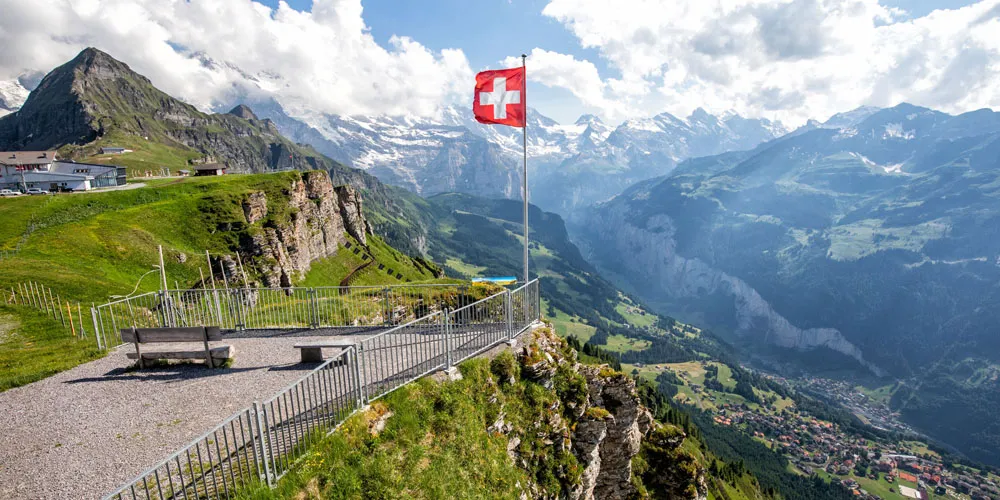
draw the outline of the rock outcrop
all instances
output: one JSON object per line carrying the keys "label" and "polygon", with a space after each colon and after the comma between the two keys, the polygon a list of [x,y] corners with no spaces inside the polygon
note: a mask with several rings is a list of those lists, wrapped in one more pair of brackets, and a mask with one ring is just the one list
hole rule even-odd
{"label": "rock outcrop", "polygon": [[287,207],[282,207],[281,214],[288,214],[287,218],[269,217],[269,199],[265,192],[250,193],[242,202],[243,213],[249,226],[248,235],[241,244],[241,252],[259,273],[265,287],[289,287],[296,277],[308,272],[313,261],[334,255],[349,235],[363,245],[367,245],[367,235],[371,233],[371,227],[363,215],[361,196],[350,186],[334,187],[327,172],[307,172],[293,182],[283,194],[287,196]]}
{"label": "rock outcrop", "polygon": [[[573,454],[582,472],[576,482],[568,488],[567,497],[573,499],[622,499],[634,497],[637,489],[632,480],[632,460],[639,452],[643,437],[654,426],[650,411],[642,405],[633,379],[604,365],[594,366],[577,363],[576,353],[546,327],[533,332],[529,343],[521,347],[518,359],[522,378],[555,390],[560,396],[552,413],[534,432],[541,437],[545,448],[558,447]],[[509,434],[514,456],[518,454],[519,444],[532,438],[514,432]],[[529,464],[530,458],[518,457],[522,461]],[[495,425],[490,428],[495,431],[499,426]]]}

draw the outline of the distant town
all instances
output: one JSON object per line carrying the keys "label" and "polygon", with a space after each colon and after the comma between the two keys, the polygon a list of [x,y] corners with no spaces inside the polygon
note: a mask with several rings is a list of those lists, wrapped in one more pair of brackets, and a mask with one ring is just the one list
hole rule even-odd
{"label": "distant town", "polygon": [[885,402],[846,382],[821,378],[788,379],[768,374],[757,374],[788,389],[816,395],[852,413],[865,424],[877,429],[897,432],[914,438],[897,442],[865,436],[799,409],[792,400],[769,391],[753,388],[761,403],[750,402],[736,393],[730,367],[715,361],[627,366],[634,373],[651,379],[671,371],[681,383],[674,398],[677,402],[695,407],[708,413],[716,425],[737,429],[786,457],[793,472],[801,475],[818,477],[850,490],[855,497],[863,500],[948,499],[975,500],[1000,500],[1000,477],[957,464],[945,463],[941,455],[930,449],[914,430],[898,419],[899,415],[891,411]]}

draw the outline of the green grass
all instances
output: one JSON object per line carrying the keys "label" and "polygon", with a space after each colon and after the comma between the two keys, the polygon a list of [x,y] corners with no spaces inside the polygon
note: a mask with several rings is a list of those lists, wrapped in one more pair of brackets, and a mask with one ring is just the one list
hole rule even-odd
{"label": "green grass", "polygon": [[[547,321],[551,322],[557,334],[562,337],[574,336],[582,343],[586,343],[596,332],[596,328],[587,324],[583,323],[583,319],[576,316],[572,316],[556,308],[555,315],[550,315],[545,318]],[[546,311],[549,309],[547,300],[543,297],[542,300],[542,311]]]}
{"label": "green grass", "polygon": [[646,340],[630,338],[619,334],[609,336],[605,345],[601,347],[609,351],[621,353],[632,351],[641,351],[646,349],[650,346],[650,342]]}
{"label": "green grass", "polygon": [[[194,284],[198,279],[198,269],[206,270],[205,249],[217,254],[232,254],[240,236],[237,230],[219,230],[229,224],[239,227],[246,224],[240,203],[247,192],[266,191],[269,201],[269,217],[260,225],[288,217],[286,188],[299,173],[283,173],[190,179],[143,189],[63,196],[5,199],[0,205],[7,216],[0,224],[0,246],[11,249],[23,240],[21,251],[16,257],[0,261],[0,286],[7,288],[29,280],[46,284],[65,299],[83,302],[103,302],[109,295],[130,293],[139,277],[157,263],[157,245],[164,245],[168,283]],[[139,285],[140,292],[158,289],[155,276]],[[28,223],[35,224],[35,230],[27,235]]]}
{"label": "green grass", "polygon": [[103,354],[92,340],[79,340],[72,337],[71,333],[58,322],[50,318],[40,311],[25,307],[0,305],[0,391],[28,384],[97,358]]}
{"label": "green grass", "polygon": [[[519,498],[522,488],[531,482],[537,483],[554,496],[577,478],[581,470],[572,454],[544,442],[537,434],[544,436],[555,407],[554,403],[574,379],[580,384],[585,398],[586,385],[581,376],[560,370],[553,389],[517,378],[517,362],[509,351],[494,360],[474,359],[460,365],[462,380],[450,382],[439,382],[426,378],[401,388],[348,419],[338,430],[313,447],[272,490],[262,487],[243,493],[241,499],[298,498]],[[516,463],[507,456],[508,436],[486,431],[501,413],[522,439],[517,450],[527,463]],[[514,383],[497,384],[498,374],[513,369]],[[376,421],[385,422],[382,431],[373,430]]]}
{"label": "green grass", "polygon": [[657,322],[657,316],[653,314],[644,311],[636,306],[623,302],[616,305],[615,310],[620,314],[627,319],[629,323],[635,326],[646,328],[652,327]]}
{"label": "green grass", "polygon": [[[0,208],[6,216],[0,220],[0,248],[12,249],[24,241],[17,257],[0,260],[0,288],[8,289],[20,282],[35,281],[51,287],[54,292],[71,301],[103,303],[110,295],[130,293],[139,277],[157,263],[157,245],[163,245],[169,285],[189,286],[199,281],[199,269],[206,272],[205,249],[216,255],[233,255],[240,242],[265,226],[290,221],[287,187],[303,173],[285,173],[196,178],[156,183],[143,189],[62,196],[13,198],[0,200]],[[434,278],[429,267],[394,250],[376,236],[369,242],[375,258],[395,271],[391,277],[383,269],[381,277],[375,267],[359,278],[361,284],[399,284],[407,280],[424,281]],[[301,280],[308,286],[336,285],[358,261],[353,254],[339,252],[335,261],[344,255],[342,262],[317,263],[317,271]],[[240,205],[247,193],[263,190],[268,196],[268,217],[248,226]],[[158,281],[153,274],[140,283],[139,292],[158,290]],[[257,263],[252,256],[243,256],[251,274]],[[28,232],[29,224],[35,224],[34,232]]]}
{"label": "green grass", "polygon": [[154,175],[159,176],[161,168],[166,167],[174,174],[181,169],[193,169],[188,161],[204,157],[204,153],[188,148],[180,144],[169,145],[159,141],[148,141],[141,137],[116,131],[106,136],[101,138],[93,143],[95,152],[101,147],[123,147],[134,151],[120,155],[103,155],[97,154],[80,159],[79,161],[88,163],[109,164],[127,167],[128,176],[130,180],[139,180],[147,170],[152,170]]}
{"label": "green grass", "polygon": [[[462,366],[464,380],[452,383],[439,383],[424,379],[405,387],[376,402],[367,411],[354,415],[336,432],[316,446],[282,479],[274,490],[263,488],[244,494],[244,499],[296,498],[313,491],[323,498],[517,498],[519,491],[516,484],[527,484],[527,475],[507,458],[505,436],[487,434],[488,418],[495,415],[496,407],[488,402],[488,361],[475,360]],[[384,415],[389,415],[381,432],[371,432],[370,424]]]}
{"label": "green grass", "polygon": [[[432,271],[419,261],[396,251],[377,236],[371,235],[368,239],[368,251],[361,246],[352,238],[348,238],[353,248],[340,247],[336,255],[314,261],[305,276],[296,282],[297,286],[314,287],[340,285],[343,280],[351,275],[350,285],[357,286],[398,285],[408,283],[445,283],[458,281],[449,279],[436,279]],[[369,261],[374,262],[352,275],[353,271]],[[366,260],[362,256],[368,254],[371,258]],[[354,254],[356,248],[360,253]]]}

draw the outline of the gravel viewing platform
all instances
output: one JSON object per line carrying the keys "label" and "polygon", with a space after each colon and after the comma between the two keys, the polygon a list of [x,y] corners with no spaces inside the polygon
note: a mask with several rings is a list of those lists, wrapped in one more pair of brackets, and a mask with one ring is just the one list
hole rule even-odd
{"label": "gravel viewing platform", "polygon": [[[322,337],[357,340],[377,332],[314,330],[307,332],[268,333],[263,339],[250,331],[228,336],[214,345],[227,344],[236,349],[232,368],[212,369],[200,364],[179,364],[133,371],[134,362],[125,357],[134,348],[130,345],[119,346],[107,356],[37,382],[0,393],[0,499],[98,499],[181,448],[234,413],[251,405],[254,400],[265,400],[317,367],[318,363],[300,363],[300,353],[292,345]],[[184,344],[171,344],[171,348],[184,348]],[[201,348],[201,344],[193,344],[192,351]]]}

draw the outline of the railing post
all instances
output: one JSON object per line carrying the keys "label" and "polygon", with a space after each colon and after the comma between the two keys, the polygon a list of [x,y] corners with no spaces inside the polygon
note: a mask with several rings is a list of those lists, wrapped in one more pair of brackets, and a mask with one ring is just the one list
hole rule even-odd
{"label": "railing post", "polygon": [[450,370],[452,367],[452,343],[451,320],[450,322],[451,311],[447,309],[443,313],[445,332],[446,365],[446,370]]}
{"label": "railing post", "polygon": [[317,290],[314,288],[310,288],[309,291],[311,310],[311,326],[314,330],[319,327],[319,318],[317,296]]}
{"label": "railing post", "polygon": [[218,322],[220,328],[226,328],[223,322],[221,305],[218,290],[214,288],[214,280],[213,283],[213,295]]}
{"label": "railing post", "polygon": [[102,334],[98,327],[97,312],[93,306],[91,309],[92,320],[94,325],[95,338],[97,339],[98,349],[103,349],[101,340]]}
{"label": "railing post", "polygon": [[265,473],[266,483],[270,488],[272,485],[272,477],[270,467],[270,455],[265,440],[265,429],[263,425],[262,414],[260,403],[258,401],[254,401],[253,406],[256,420],[258,439],[257,445],[259,445]]}
{"label": "railing post", "polygon": [[363,353],[363,342],[357,342],[355,353],[357,363],[355,363],[356,376],[359,384],[359,390],[360,406],[363,406],[367,404],[369,400],[367,389],[367,381],[366,368]]}
{"label": "railing post", "polygon": [[512,293],[510,289],[507,289],[505,295],[505,316],[508,340],[512,340],[514,336],[513,313]]}
{"label": "railing post", "polygon": [[388,326],[390,323],[391,310],[389,302],[389,287],[385,286],[387,287],[383,287],[383,315],[384,319],[383,324]]}
{"label": "railing post", "polygon": [[532,301],[534,306],[534,315],[533,322],[540,321],[541,317],[540,313],[541,309],[540,284],[539,280],[536,278],[532,287],[534,291],[534,300]]}
{"label": "railing post", "polygon": [[361,365],[362,360],[361,351],[362,346],[359,342],[352,351],[355,359],[354,365],[355,379],[358,385],[357,398],[357,403],[359,408],[364,406],[366,404],[366,385],[363,372]]}

